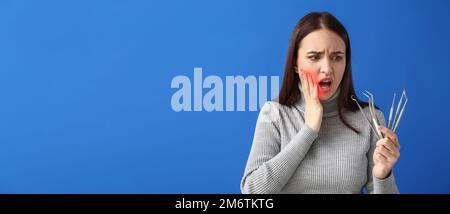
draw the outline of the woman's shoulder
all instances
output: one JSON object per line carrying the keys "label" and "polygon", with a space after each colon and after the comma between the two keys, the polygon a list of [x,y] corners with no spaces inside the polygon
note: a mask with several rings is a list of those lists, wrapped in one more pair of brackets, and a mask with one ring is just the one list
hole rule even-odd
{"label": "woman's shoulder", "polygon": [[275,122],[279,120],[279,110],[280,108],[279,103],[278,103],[274,101],[267,101],[261,108],[258,118],[258,122],[271,123]]}
{"label": "woman's shoulder", "polygon": [[259,117],[262,120],[266,122],[278,122],[283,115],[291,115],[293,110],[293,106],[289,106],[285,105],[279,103],[278,98],[266,102],[261,108],[260,112]]}

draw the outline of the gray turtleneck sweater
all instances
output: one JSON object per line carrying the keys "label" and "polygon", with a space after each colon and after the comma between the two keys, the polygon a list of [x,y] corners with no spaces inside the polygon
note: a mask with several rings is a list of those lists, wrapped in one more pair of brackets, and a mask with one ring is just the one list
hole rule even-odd
{"label": "gray turtleneck sweater", "polygon": [[[367,193],[398,193],[393,173],[385,179],[381,180],[372,175],[373,161],[373,153],[377,141],[376,137],[360,111],[353,112],[345,111],[344,116],[351,125],[360,131],[359,135],[344,125],[339,118],[337,106],[337,93],[327,101],[322,102],[323,108],[323,117],[320,131],[317,133],[304,123],[304,109],[305,103],[303,97],[295,105],[290,107],[282,105],[275,101],[267,102],[261,109],[256,125],[253,143],[243,177],[241,181],[241,193],[362,193],[365,187]],[[377,110],[377,115],[381,124],[385,126],[385,120],[383,114]],[[369,115],[368,108],[364,108],[365,113]]]}

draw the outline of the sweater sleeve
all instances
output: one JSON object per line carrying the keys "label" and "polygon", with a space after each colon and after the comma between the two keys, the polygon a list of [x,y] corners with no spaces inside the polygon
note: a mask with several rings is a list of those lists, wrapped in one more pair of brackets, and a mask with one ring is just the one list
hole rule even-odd
{"label": "sweater sleeve", "polygon": [[[377,140],[376,133],[374,133],[372,129],[371,134],[371,146],[369,151],[367,154],[368,162],[369,164],[367,169],[368,171],[368,182],[367,180],[366,188],[369,194],[398,194],[399,192],[395,180],[393,170],[392,170],[390,175],[384,179],[379,179],[372,175],[372,170],[374,165],[373,156],[374,151],[376,147]],[[377,110],[377,118],[379,119],[380,125],[386,126],[385,118],[382,112]]]}
{"label": "sweater sleeve", "polygon": [[279,126],[280,114],[279,103],[267,102],[262,108],[258,117],[252,146],[243,177],[241,181],[241,192],[245,194],[260,194],[279,193],[289,180],[306,154],[313,142],[319,135],[307,125],[303,125],[298,132],[282,151],[281,148],[281,140]]}

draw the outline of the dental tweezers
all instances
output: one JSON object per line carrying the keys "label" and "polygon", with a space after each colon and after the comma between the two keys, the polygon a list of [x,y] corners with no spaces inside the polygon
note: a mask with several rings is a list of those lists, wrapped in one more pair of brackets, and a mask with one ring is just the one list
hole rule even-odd
{"label": "dental tweezers", "polygon": [[[373,131],[377,134],[378,139],[384,138],[378,127],[380,123],[377,116],[376,118],[376,112],[374,102],[374,98],[373,94],[366,90],[363,94],[368,98],[368,106],[370,114],[370,118],[364,113],[363,109],[358,101],[353,94],[351,97],[352,100],[355,101],[360,111],[368,122]],[[393,98],[390,110],[387,129],[391,129],[395,133],[397,129],[401,119],[408,100],[405,90],[404,89],[401,96],[397,106],[393,120],[392,119],[393,114],[394,110],[396,94],[395,93]]]}

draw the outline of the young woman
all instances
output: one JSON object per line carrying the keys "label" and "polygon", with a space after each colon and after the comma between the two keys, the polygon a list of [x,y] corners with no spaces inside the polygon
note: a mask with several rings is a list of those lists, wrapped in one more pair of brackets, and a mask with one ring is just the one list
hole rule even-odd
{"label": "young woman", "polygon": [[[392,169],[400,156],[398,139],[395,133],[383,126],[379,126],[384,138],[379,141],[355,103],[351,98],[352,94],[356,98],[352,80],[351,51],[348,33],[342,24],[332,15],[326,12],[320,13],[315,12],[306,15],[298,23],[293,31],[288,51],[283,81],[279,96],[276,100],[267,103],[262,107],[256,126],[253,143],[241,185],[241,193],[362,193],[364,189],[369,193],[398,193]],[[382,112],[377,110],[376,114],[381,124],[386,124]],[[365,106],[364,111],[369,115],[369,110]],[[363,106],[368,105],[360,101]]]}

